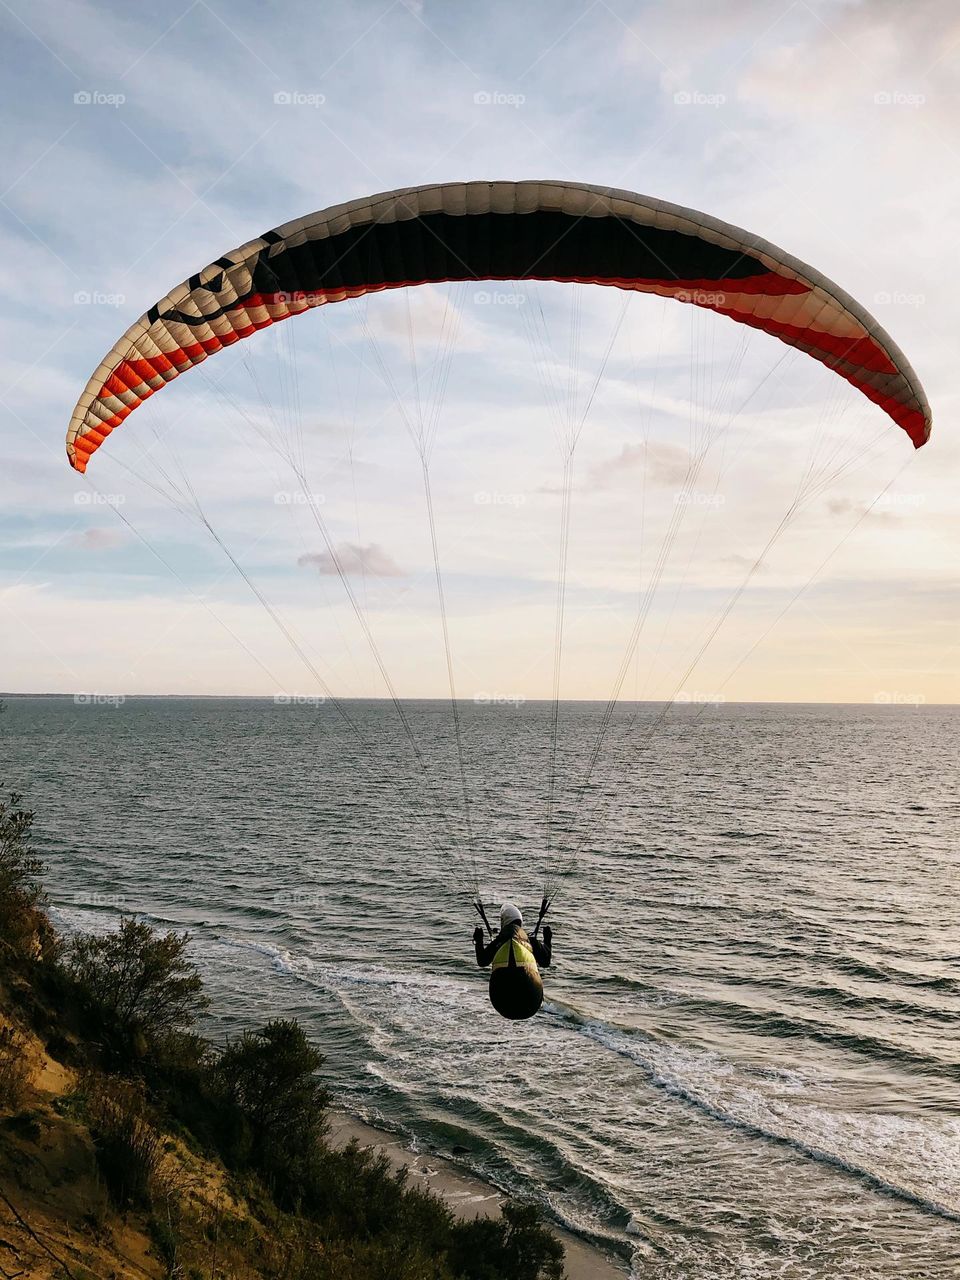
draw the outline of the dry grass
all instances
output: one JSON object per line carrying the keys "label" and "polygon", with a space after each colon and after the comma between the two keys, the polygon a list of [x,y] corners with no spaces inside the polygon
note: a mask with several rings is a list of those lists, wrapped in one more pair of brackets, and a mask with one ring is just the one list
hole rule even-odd
{"label": "dry grass", "polygon": [[29,1072],[24,1039],[13,1026],[0,1027],[0,1109],[12,1111],[19,1109],[25,1097]]}
{"label": "dry grass", "polygon": [[113,1203],[122,1210],[133,1207],[148,1209],[170,1196],[175,1188],[166,1153],[164,1137],[150,1121],[142,1095],[130,1083],[102,1076],[90,1076],[85,1079],[82,1088],[88,1120],[94,1139],[98,1165]]}

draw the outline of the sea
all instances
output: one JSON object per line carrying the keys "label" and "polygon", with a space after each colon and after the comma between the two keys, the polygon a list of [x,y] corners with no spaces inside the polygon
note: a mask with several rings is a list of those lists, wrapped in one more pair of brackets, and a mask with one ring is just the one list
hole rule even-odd
{"label": "sea", "polygon": [[[325,1054],[324,1074],[336,1104],[520,1196],[531,1198],[643,1280],[917,1280],[960,1275],[960,708],[908,705],[620,705],[611,716],[596,703],[460,704],[460,750],[449,703],[204,698],[98,698],[8,697],[0,723],[0,783],[33,809],[52,910],[64,931],[109,929],[125,914],[190,934],[189,950],[212,1000],[202,1029],[219,1041],[274,1018],[298,1018]],[[476,886],[493,922],[501,899],[512,898],[535,920],[544,879],[552,889],[553,956],[542,1012],[527,1023],[507,1023],[492,1011],[471,944]]]}

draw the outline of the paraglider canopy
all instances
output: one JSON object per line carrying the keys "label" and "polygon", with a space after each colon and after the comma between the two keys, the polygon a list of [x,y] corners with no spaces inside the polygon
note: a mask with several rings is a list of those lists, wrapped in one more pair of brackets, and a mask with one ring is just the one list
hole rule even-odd
{"label": "paraglider canopy", "polygon": [[225,254],[162,298],[124,334],[92,375],[72,415],[66,442],[71,466],[83,473],[92,454],[138,405],[181,373],[258,330],[321,305],[384,290],[434,282],[476,280],[545,280],[590,283],[669,297],[717,312],[774,336],[829,366],[885,410],[919,448],[929,437],[931,413],[919,381],[898,347],[864,308],[821,273],[755,235],[697,211],[620,190],[564,181],[454,183],[401,189],[337,206],[291,221]]}

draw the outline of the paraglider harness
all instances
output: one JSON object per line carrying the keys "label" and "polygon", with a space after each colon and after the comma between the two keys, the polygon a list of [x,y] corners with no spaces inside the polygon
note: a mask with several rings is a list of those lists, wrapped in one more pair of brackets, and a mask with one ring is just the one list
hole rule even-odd
{"label": "paraglider harness", "polygon": [[[533,1017],[542,1006],[544,995],[542,982],[533,949],[513,936],[512,930],[506,941],[500,945],[492,959],[489,994],[494,1010],[508,1020],[523,1020]],[[539,915],[530,942],[535,941],[550,904],[549,896],[545,893],[542,899]],[[503,935],[494,935],[479,895],[474,904],[491,938]]]}

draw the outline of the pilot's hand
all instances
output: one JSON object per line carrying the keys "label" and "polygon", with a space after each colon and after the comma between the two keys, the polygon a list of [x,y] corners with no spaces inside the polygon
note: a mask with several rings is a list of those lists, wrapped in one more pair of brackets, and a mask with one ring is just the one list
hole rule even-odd
{"label": "pilot's hand", "polygon": [[475,945],[483,944],[484,934],[481,926],[477,926],[474,931],[473,936],[473,940]]}
{"label": "pilot's hand", "polygon": [[549,945],[552,939],[552,929],[550,925],[544,925],[543,932],[544,941]]}

